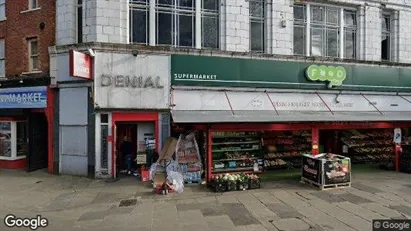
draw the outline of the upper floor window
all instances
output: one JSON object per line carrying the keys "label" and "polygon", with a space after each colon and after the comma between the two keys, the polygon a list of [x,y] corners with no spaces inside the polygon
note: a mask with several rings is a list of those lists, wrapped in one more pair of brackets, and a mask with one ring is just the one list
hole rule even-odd
{"label": "upper floor window", "polygon": [[[356,55],[356,42],[357,36],[356,32],[357,28],[356,11],[336,7],[312,5],[294,5],[294,54],[299,55],[318,56],[347,58],[354,59]],[[307,45],[309,46],[307,50]]]}
{"label": "upper floor window", "polygon": [[[134,43],[149,44],[150,40],[150,27],[156,31],[152,34],[156,38],[152,38],[156,45],[168,45],[186,47],[196,47],[196,30],[201,36],[201,47],[215,48],[219,48],[219,0],[201,0],[201,3],[197,7],[194,0],[155,0],[155,6],[151,9],[149,0],[129,0],[130,9],[129,33],[129,42]],[[155,15],[154,25],[150,25],[150,15]],[[200,27],[196,28],[196,21],[201,22]],[[197,18],[196,11],[200,12],[201,18]]]}
{"label": "upper floor window", "polygon": [[0,0],[0,20],[2,20],[6,19],[6,14],[5,12],[6,4],[5,0]]}
{"label": "upper floor window", "polygon": [[0,39],[0,78],[3,77],[5,77],[5,41],[4,39]]}
{"label": "upper floor window", "polygon": [[171,45],[185,47],[194,47],[195,43],[195,1],[191,0],[156,0],[156,17],[157,23],[156,38],[157,44],[162,45]]}
{"label": "upper floor window", "polygon": [[130,34],[129,38],[131,43],[137,43],[148,44],[149,42],[149,0],[131,0],[130,3],[130,18],[129,22],[130,30]]}
{"label": "upper floor window", "polygon": [[381,47],[381,60],[383,60],[387,61],[391,60],[391,41],[392,37],[391,22],[391,15],[388,13],[383,13],[382,18],[382,25],[381,32],[382,30]]}
{"label": "upper floor window", "polygon": [[83,26],[82,19],[83,21],[82,12],[82,7],[83,1],[81,0],[77,0],[77,10],[76,14],[77,14],[76,20],[77,24],[77,36],[76,34],[77,39],[77,43],[82,43],[83,41],[82,36],[83,38]]}
{"label": "upper floor window", "polygon": [[31,9],[35,9],[39,8],[38,1],[39,0],[27,0],[29,1],[29,5],[28,9],[31,10]]}
{"label": "upper floor window", "polygon": [[252,51],[263,52],[264,52],[265,28],[265,1],[263,0],[252,0],[250,1],[249,2],[249,6],[250,28],[250,47]]}
{"label": "upper floor window", "polygon": [[219,0],[202,0],[201,12],[202,16],[202,23],[201,27],[202,33],[202,47],[207,48],[219,48],[219,35],[220,37],[219,28],[220,28],[219,23]]}
{"label": "upper floor window", "polygon": [[37,38],[32,38],[34,39],[28,39],[28,43],[29,59],[29,71],[35,71],[39,70],[38,51],[38,42]]}

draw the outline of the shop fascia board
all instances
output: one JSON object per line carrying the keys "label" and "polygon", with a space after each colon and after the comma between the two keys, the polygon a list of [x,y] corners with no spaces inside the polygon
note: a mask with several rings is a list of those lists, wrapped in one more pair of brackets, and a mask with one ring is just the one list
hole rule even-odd
{"label": "shop fascia board", "polygon": [[172,86],[172,90],[198,91],[219,91],[236,92],[240,92],[273,93],[285,93],[308,94],[316,94],[314,93],[323,94],[330,94],[353,95],[362,95],[360,94],[369,95],[381,95],[394,96],[399,95],[410,96],[411,93],[401,93],[391,92],[361,91],[352,91],[330,90],[313,90],[291,89],[274,89],[252,88],[241,88],[219,87],[185,86]]}

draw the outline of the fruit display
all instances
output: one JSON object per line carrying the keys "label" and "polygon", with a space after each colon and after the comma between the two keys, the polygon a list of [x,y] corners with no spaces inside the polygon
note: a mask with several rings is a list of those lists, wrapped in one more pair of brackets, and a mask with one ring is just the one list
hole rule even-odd
{"label": "fruit display", "polygon": [[281,168],[285,167],[290,168],[302,165],[301,154],[304,153],[311,153],[311,144],[312,140],[310,131],[284,131],[282,132],[268,132],[264,133],[263,140],[263,144],[267,151],[267,152],[264,156],[264,166],[267,170],[271,168],[272,169]]}
{"label": "fruit display", "polygon": [[280,159],[276,159],[274,160],[264,160],[264,166],[265,168],[274,167],[278,167],[287,165],[287,162],[283,161],[285,160]]}
{"label": "fruit display", "polygon": [[212,155],[212,159],[213,165],[211,166],[213,173],[234,172],[255,172],[255,165],[259,163],[257,160],[261,155],[261,141],[259,137],[257,132],[213,132]]}
{"label": "fruit display", "polygon": [[245,154],[241,153],[225,153],[226,160],[227,159],[232,159],[230,160],[239,159],[247,159],[251,157],[253,157],[253,155],[248,152],[243,153]]}
{"label": "fruit display", "polygon": [[340,141],[349,148],[349,152],[345,154],[350,157],[353,163],[379,163],[394,160],[395,156],[395,151],[393,143],[393,133],[391,129],[381,129],[377,130],[365,130],[361,131],[357,130],[353,130],[342,132],[343,136]]}

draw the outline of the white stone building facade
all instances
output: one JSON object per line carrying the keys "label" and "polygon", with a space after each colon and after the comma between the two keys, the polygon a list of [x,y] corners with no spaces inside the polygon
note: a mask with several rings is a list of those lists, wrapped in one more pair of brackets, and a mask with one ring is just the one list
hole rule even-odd
{"label": "white stone building facade", "polygon": [[316,56],[322,56],[372,61],[386,60],[394,62],[411,63],[411,0],[333,0],[320,2],[301,0],[109,0],[83,0],[71,1],[57,0],[56,45],[63,45],[92,42],[130,44],[128,43],[139,43],[151,46],[166,45],[199,49],[214,49],[232,52],[247,52],[252,51],[269,54]]}

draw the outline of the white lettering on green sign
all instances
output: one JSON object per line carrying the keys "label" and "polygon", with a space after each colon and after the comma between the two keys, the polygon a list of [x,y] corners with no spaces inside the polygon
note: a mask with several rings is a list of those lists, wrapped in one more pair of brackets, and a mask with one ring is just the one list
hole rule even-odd
{"label": "white lettering on green sign", "polygon": [[335,86],[341,86],[343,81],[346,79],[346,71],[344,67],[340,66],[334,67],[335,66],[316,65],[312,65],[307,68],[306,73],[307,78],[312,81],[327,81],[329,82],[328,87],[331,88]]}

